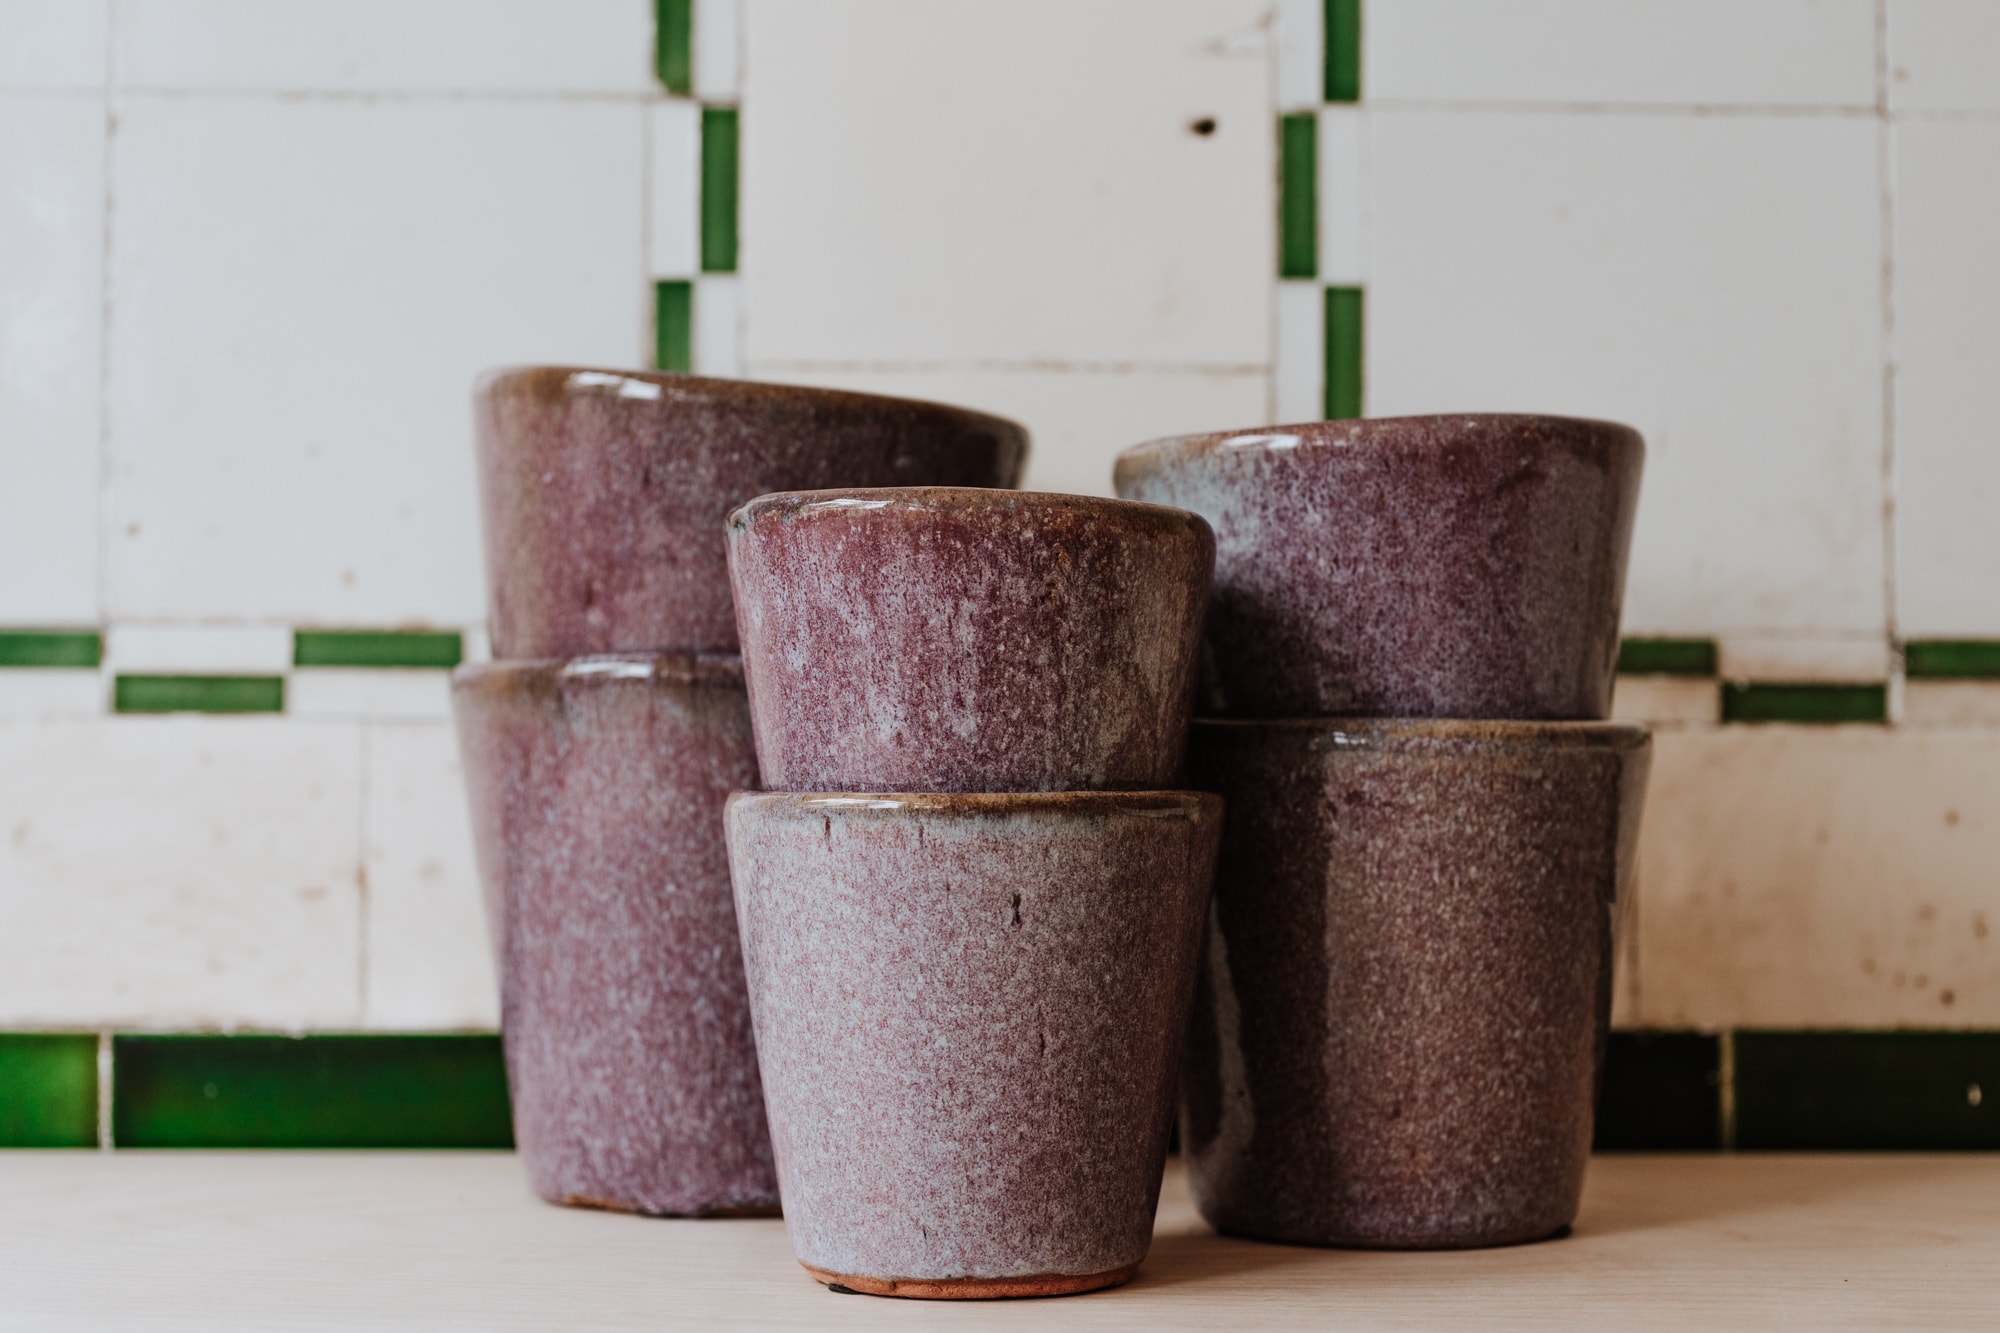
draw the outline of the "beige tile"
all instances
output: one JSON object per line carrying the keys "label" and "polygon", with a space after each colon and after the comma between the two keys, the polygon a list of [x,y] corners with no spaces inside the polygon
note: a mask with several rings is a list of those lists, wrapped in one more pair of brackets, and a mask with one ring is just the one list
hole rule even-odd
{"label": "beige tile", "polygon": [[2000,726],[2000,681],[1974,680],[1910,679],[1904,683],[1901,723],[1911,726]]}
{"label": "beige tile", "polygon": [[1619,675],[1615,683],[1611,716],[1616,720],[1661,725],[1689,725],[1712,724],[1719,721],[1721,690],[1719,681],[1713,678],[1660,675]]}
{"label": "beige tile", "polygon": [[1879,682],[1891,675],[1892,655],[1886,632],[1835,634],[1788,633],[1784,634],[1726,631],[1717,635],[1718,675],[1731,681],[1770,682]]}

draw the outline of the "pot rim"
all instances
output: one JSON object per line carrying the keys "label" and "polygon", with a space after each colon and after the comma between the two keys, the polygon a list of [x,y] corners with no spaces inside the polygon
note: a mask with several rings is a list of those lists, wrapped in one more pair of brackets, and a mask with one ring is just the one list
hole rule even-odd
{"label": "pot rim", "polygon": [[826,817],[892,819],[919,813],[972,819],[1041,813],[1079,817],[1119,814],[1143,818],[1214,818],[1222,814],[1223,798],[1215,793],[1188,790],[1110,791],[1090,790],[1008,793],[822,792],[739,791],[729,796],[725,810],[732,816],[740,808],[815,818]]}
{"label": "pot rim", "polygon": [[1133,473],[1191,460],[1237,457],[1311,457],[1329,448],[1388,450],[1438,447],[1434,441],[1417,442],[1441,427],[1455,426],[1469,433],[1508,428],[1537,427],[1547,434],[1571,441],[1597,439],[1609,450],[1630,450],[1636,463],[1643,463],[1645,442],[1635,427],[1609,420],[1556,414],[1467,412],[1303,422],[1161,437],[1130,446],[1118,454],[1113,468],[1120,480]]}
{"label": "pot rim", "polygon": [[1342,749],[1389,749],[1425,746],[1448,742],[1485,748],[1595,748],[1633,751],[1650,746],[1652,731],[1641,723],[1607,720],[1478,719],[1331,716],[1277,719],[1196,717],[1190,735],[1202,734],[1245,736],[1254,729],[1297,734],[1327,736],[1334,747]]}
{"label": "pot rim", "polygon": [[755,497],[732,510],[725,521],[732,536],[765,522],[784,522],[843,515],[850,517],[887,510],[894,513],[923,514],[961,521],[980,521],[1027,512],[1049,515],[1079,515],[1136,526],[1209,534],[1209,524],[1196,513],[1172,506],[1102,496],[961,486],[912,486],[906,487],[842,488],[773,492]]}
{"label": "pot rim", "polygon": [[598,653],[567,658],[515,659],[460,664],[452,673],[453,692],[486,691],[505,693],[527,689],[558,689],[566,692],[617,688],[633,683],[743,688],[744,676],[741,655],[702,650]]}

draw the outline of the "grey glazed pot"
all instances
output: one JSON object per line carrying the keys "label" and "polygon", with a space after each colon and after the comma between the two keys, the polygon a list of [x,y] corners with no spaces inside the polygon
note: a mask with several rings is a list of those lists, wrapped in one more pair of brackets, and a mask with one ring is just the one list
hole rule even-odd
{"label": "grey glazed pot", "polygon": [[788,1228],[797,1258],[819,1281],[873,1294],[941,1298],[1057,1295],[1125,1282],[1148,1251],[1172,1113],[1173,1092],[1222,812],[1218,797],[1188,793],[1054,793],[1013,795],[734,795],[726,817],[752,1005]]}
{"label": "grey glazed pot", "polygon": [[950,488],[917,488],[783,494],[752,500],[729,518],[729,556],[760,761],[768,788],[795,791],[1013,792],[1074,789],[1155,790],[1177,786],[1198,667],[1199,639],[1213,561],[1213,538],[1203,520],[1183,511],[1102,498]]}
{"label": "grey glazed pot", "polygon": [[1643,458],[1640,435],[1623,425],[1558,417],[1462,414],[1291,425],[1159,440],[1124,452],[1114,469],[1119,495],[1195,510],[1214,525],[1218,551],[1200,711],[1207,715],[1274,717],[1338,715],[1598,720],[1609,715],[1625,572]]}
{"label": "grey glazed pot", "polygon": [[1608,1028],[1616,922],[1627,893],[1651,749],[1645,729],[1621,724],[1319,720],[1195,723],[1190,778],[1230,802],[1183,1080],[1183,1145],[1197,1207],[1218,1231],[1268,1240],[1338,1246],[1441,1248],[1505,1244],[1551,1236],[1574,1220],[1592,1137],[1593,1105]]}
{"label": "grey glazed pot", "polygon": [[799,488],[932,484],[1003,487],[1015,486],[1027,453],[1027,433],[1013,422],[938,404],[821,389],[667,374],[557,367],[525,367],[488,372],[475,389],[475,410],[493,651],[499,659],[541,659],[627,651],[737,651],[721,524],[731,508],[764,492]]}
{"label": "grey glazed pot", "polygon": [[778,1204],[720,818],[728,793],[757,783],[740,667],[732,660],[685,655],[463,666],[453,676],[454,703],[502,992],[503,1036],[516,1137],[534,1190],[549,1201],[659,1214],[775,1213]]}

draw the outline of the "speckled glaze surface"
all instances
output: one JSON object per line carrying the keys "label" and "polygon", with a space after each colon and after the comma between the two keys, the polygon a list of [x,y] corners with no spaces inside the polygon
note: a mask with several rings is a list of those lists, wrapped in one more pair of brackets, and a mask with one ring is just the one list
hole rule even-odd
{"label": "speckled glaze surface", "polygon": [[788,1228],[797,1257],[822,1281],[882,1294],[947,1297],[1061,1294],[1125,1281],[1148,1250],[1172,1112],[1173,1092],[1223,808],[1214,795],[1156,792],[993,795],[736,795],[726,817],[744,951]]}
{"label": "speckled glaze surface", "polygon": [[1548,1237],[1574,1220],[1592,1135],[1593,1104],[1608,1027],[1616,922],[1629,879],[1651,749],[1645,729],[1621,724],[1321,720],[1289,722],[1197,722],[1191,744],[1190,777],[1230,802],[1183,1078],[1183,1147],[1198,1208],[1218,1231],[1261,1239],[1321,1245],[1439,1248],[1505,1244]]}
{"label": "speckled glaze surface", "polygon": [[836,486],[939,485],[1013,487],[1028,453],[1025,430],[999,418],[936,404],[837,391],[681,375],[555,367],[525,367],[488,372],[475,387],[475,409],[493,650],[499,659],[563,658],[611,651],[737,651],[723,541],[723,517],[741,502],[770,491]]}
{"label": "speckled glaze surface", "polygon": [[1213,537],[1204,521],[1183,511],[1090,497],[939,488],[771,494],[729,516],[729,556],[760,761],[769,788],[797,791],[1021,792],[1078,789],[1155,790],[1178,785],[1197,673],[1200,633],[1213,564]]}
{"label": "speckled glaze surface", "polygon": [[1160,440],[1125,451],[1114,468],[1119,495],[1192,509],[1213,524],[1218,546],[1200,712],[1217,716],[1276,717],[1338,715],[1601,720],[1609,713],[1627,557],[1643,460],[1642,438],[1626,426],[1554,416],[1460,415],[1301,424]]}
{"label": "speckled glaze surface", "polygon": [[757,775],[738,663],[689,656],[590,658],[566,662],[466,666],[454,673],[454,699],[480,868],[501,978],[503,1036],[516,1136],[533,1188],[547,1200],[674,1216],[774,1212],[778,1203],[720,817],[729,792],[755,786]]}

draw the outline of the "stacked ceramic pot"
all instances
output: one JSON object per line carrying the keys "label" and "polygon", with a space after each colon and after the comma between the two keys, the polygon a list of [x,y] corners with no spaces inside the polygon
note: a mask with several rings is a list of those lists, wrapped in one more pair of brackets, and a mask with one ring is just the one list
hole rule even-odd
{"label": "stacked ceramic pot", "polygon": [[723,519],[733,506],[773,487],[916,482],[1011,487],[1025,457],[1026,435],[1011,423],[955,409],[866,396],[678,376],[542,367],[493,372],[480,382],[475,398],[494,663],[462,667],[454,677],[454,701],[501,989],[503,1038],[517,1140],[534,1190],[551,1201],[678,1216],[776,1212],[778,1200],[720,820],[727,795],[759,784],[724,553]]}
{"label": "stacked ceramic pot", "polygon": [[1130,1278],[1149,1246],[1222,811],[1218,797],[1178,790],[1215,545],[1207,524],[1184,511],[1107,499],[935,488],[781,494],[759,498],[730,516],[728,550],[764,792],[731,797],[727,825],[740,927],[784,1211],[796,1256],[819,1280],[842,1290],[928,1298],[1051,1295],[1111,1286]]}
{"label": "stacked ceramic pot", "polygon": [[1608,723],[1623,579],[1644,447],[1636,432],[1609,423],[1531,416],[1453,416],[1321,423],[1155,441],[1124,453],[1115,470],[1120,495],[1188,508],[1209,518],[1219,543],[1200,708],[1190,748],[1190,783],[1225,794],[1229,808],[1184,1074],[1182,1140],[1197,1206],[1219,1231],[1292,1243],[1438,1249],[1535,1240],[1566,1229],[1577,1211],[1608,1024],[1617,919],[1626,897],[1650,750],[1643,728]]}

